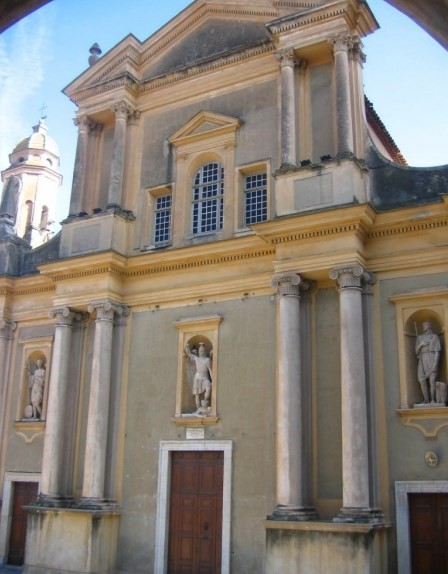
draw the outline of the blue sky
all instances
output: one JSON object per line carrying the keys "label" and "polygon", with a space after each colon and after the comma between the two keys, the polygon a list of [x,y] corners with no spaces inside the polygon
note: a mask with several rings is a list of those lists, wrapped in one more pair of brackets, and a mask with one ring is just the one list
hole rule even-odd
{"label": "blue sky", "polygon": [[[29,135],[39,119],[42,104],[46,105],[45,114],[49,132],[59,144],[61,159],[61,169],[64,179],[55,220],[61,221],[67,214],[76,144],[77,131],[72,121],[76,108],[60,91],[87,68],[88,49],[96,41],[105,53],[130,32],[143,41],[189,4],[190,0],[170,0],[163,3],[155,0],[130,0],[125,4],[116,0],[54,0],[0,35],[0,170],[9,166],[8,155],[19,140]],[[379,31],[363,40],[367,61],[364,68],[365,92],[410,165],[422,166],[448,164],[448,147],[446,140],[448,129],[448,115],[445,110],[448,99],[448,53],[409,19],[382,0],[368,1],[381,27]]]}

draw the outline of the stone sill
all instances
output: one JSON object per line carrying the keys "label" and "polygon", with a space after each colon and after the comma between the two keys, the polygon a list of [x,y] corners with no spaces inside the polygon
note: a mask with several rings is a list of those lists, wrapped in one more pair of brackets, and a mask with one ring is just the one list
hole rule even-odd
{"label": "stone sill", "polygon": [[66,507],[52,507],[32,505],[28,505],[21,507],[25,510],[30,513],[37,514],[46,514],[50,513],[57,514],[68,513],[85,515],[89,515],[93,517],[110,516],[121,516],[122,512],[117,510],[113,510],[107,509],[103,510],[95,509],[68,508]]}
{"label": "stone sill", "polygon": [[373,531],[392,527],[392,524],[388,522],[370,523],[338,523],[330,521],[293,521],[289,522],[285,521],[265,520],[264,525],[266,529],[281,530],[309,531],[316,532],[325,532],[346,534],[347,533],[356,533],[367,534]]}

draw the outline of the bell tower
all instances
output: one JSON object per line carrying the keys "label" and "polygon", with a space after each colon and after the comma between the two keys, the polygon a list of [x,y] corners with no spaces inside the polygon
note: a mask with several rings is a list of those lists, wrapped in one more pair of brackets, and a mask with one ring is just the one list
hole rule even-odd
{"label": "bell tower", "polygon": [[60,160],[58,147],[54,139],[47,135],[48,129],[42,118],[37,125],[33,127],[33,133],[28,137],[20,141],[9,156],[10,166],[0,174],[4,183],[3,193],[0,205],[0,218],[8,221],[9,225],[14,229],[14,234],[28,242],[34,248],[40,246],[52,237],[51,226],[56,204],[57,194],[62,182],[62,177],[59,172]]}

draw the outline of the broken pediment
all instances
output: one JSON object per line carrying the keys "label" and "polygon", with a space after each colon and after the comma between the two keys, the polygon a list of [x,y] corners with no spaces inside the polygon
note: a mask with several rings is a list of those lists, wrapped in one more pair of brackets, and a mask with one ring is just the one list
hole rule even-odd
{"label": "broken pediment", "polygon": [[202,111],[197,114],[179,130],[168,139],[174,145],[180,145],[197,140],[234,133],[241,124],[240,119],[205,111]]}

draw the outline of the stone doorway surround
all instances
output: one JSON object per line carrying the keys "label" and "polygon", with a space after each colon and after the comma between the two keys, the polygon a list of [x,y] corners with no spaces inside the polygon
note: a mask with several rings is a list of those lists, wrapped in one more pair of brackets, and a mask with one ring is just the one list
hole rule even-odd
{"label": "stone doorway surround", "polygon": [[231,440],[188,440],[184,441],[161,441],[159,451],[159,461],[156,530],[156,544],[154,574],[162,574],[166,573],[168,544],[169,508],[169,493],[171,470],[171,459],[170,452],[175,451],[222,451],[224,455],[223,488],[222,535],[221,574],[230,574],[230,537],[231,513],[232,444]]}
{"label": "stone doorway surround", "polygon": [[409,515],[409,504],[408,495],[415,493],[448,493],[448,481],[396,481],[395,486],[396,514],[397,544],[398,574],[408,574],[411,570],[410,524]]}
{"label": "stone doorway surround", "polygon": [[0,564],[5,563],[7,559],[8,547],[10,531],[12,507],[14,491],[13,484],[16,482],[33,482],[38,483],[38,490],[40,490],[41,473],[10,472],[6,472],[5,475],[3,493],[3,499],[0,518]]}

